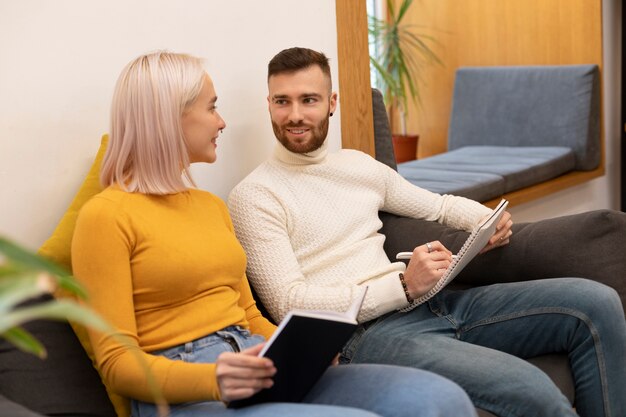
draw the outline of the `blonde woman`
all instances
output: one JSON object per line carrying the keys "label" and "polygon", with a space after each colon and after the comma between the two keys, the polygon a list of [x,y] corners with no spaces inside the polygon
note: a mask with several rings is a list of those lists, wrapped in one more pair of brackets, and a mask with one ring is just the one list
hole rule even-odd
{"label": "blonde woman", "polygon": [[118,333],[133,340],[132,346],[119,344],[110,334],[91,332],[90,337],[100,371],[112,390],[132,399],[132,416],[143,417],[157,414],[144,373],[136,359],[136,354],[145,357],[166,400],[172,405],[171,416],[375,416],[472,416],[476,413],[464,392],[452,382],[427,372],[398,367],[371,365],[331,366],[301,404],[271,403],[235,410],[226,408],[224,402],[248,397],[272,385],[272,377],[277,371],[269,359],[257,357],[263,342],[276,328],[258,312],[245,275],[246,257],[235,236],[225,204],[213,194],[195,188],[188,166],[192,163],[213,163],[216,159],[216,142],[226,123],[217,111],[215,88],[200,59],[184,54],[158,52],[138,57],[124,68],[116,85],[111,110],[110,141],[100,174],[105,190],[89,201],[80,212],[72,245],[73,271],[89,290],[93,306],[113,324]]}

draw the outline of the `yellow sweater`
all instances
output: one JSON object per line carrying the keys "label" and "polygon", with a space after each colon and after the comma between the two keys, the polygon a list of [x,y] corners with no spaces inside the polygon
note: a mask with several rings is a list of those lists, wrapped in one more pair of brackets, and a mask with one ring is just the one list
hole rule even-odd
{"label": "yellow sweater", "polygon": [[90,292],[90,302],[117,330],[131,341],[131,347],[125,346],[105,333],[89,332],[99,369],[110,388],[123,396],[148,401],[152,400],[143,369],[137,356],[142,356],[152,371],[167,401],[171,403],[220,399],[214,364],[194,364],[171,360],[146,353],[178,345],[207,335],[231,325],[239,325],[267,338],[276,328],[260,314],[252,297],[245,273],[246,261],[244,251],[237,240],[224,202],[210,193],[194,189],[171,195],[159,196],[125,192],[116,187],[109,187],[89,201],[80,212],[72,244],[72,264],[74,273]]}

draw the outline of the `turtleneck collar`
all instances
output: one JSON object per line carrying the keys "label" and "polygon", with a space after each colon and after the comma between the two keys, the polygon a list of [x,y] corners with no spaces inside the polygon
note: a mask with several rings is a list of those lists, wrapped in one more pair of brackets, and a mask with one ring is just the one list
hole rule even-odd
{"label": "turtleneck collar", "polygon": [[321,147],[314,151],[304,154],[300,154],[292,152],[287,149],[278,141],[277,141],[274,152],[274,157],[278,160],[289,165],[305,165],[318,164],[324,161],[328,153],[327,139]]}

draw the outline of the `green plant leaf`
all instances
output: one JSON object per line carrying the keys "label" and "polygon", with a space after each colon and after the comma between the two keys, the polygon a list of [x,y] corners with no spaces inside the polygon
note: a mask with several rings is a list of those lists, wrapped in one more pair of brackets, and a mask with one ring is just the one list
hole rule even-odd
{"label": "green plant leaf", "polygon": [[[396,18],[396,23],[399,24],[402,20],[407,11],[411,5],[413,1],[414,0],[406,0],[402,2]],[[392,0],[388,0],[387,3],[392,5],[393,1]],[[391,12],[391,15],[393,15],[393,12]]]}
{"label": "green plant leaf", "polygon": [[8,260],[35,269],[48,272],[54,275],[63,276],[70,276],[69,272],[63,268],[44,258],[32,253],[18,245],[7,240],[7,239],[0,237],[0,253],[4,254]]}
{"label": "green plant leaf", "polygon": [[47,358],[47,352],[44,346],[27,331],[19,327],[15,327],[7,330],[1,335],[21,350],[35,355],[42,359]]}
{"label": "green plant leaf", "polygon": [[40,319],[69,320],[102,331],[112,331],[112,329],[99,315],[90,309],[80,305],[71,300],[50,300],[36,305],[21,307],[4,314],[0,318],[0,335],[9,329],[20,325],[29,321]]}
{"label": "green plant leaf", "polygon": [[6,263],[0,263],[0,279],[6,276],[12,276],[20,274],[26,270],[26,269],[13,264],[9,264],[8,262]]}
{"label": "green plant leaf", "polygon": [[55,277],[58,286],[71,293],[81,298],[86,298],[87,294],[83,287],[74,279],[68,271],[52,262],[25,249],[18,245],[11,242],[4,238],[0,237],[0,252],[4,257],[4,261],[0,263],[1,268],[22,268],[28,270],[34,270],[47,272]]}
{"label": "green plant leaf", "polygon": [[[18,304],[45,293],[49,293],[50,288],[52,288],[53,278],[47,275],[33,271],[25,272],[20,275],[10,276],[5,276],[0,279],[0,314],[4,315]],[[46,280],[50,281],[46,284]]]}
{"label": "green plant leaf", "polygon": [[387,8],[388,14],[392,19],[393,22],[397,24],[397,20],[394,8],[395,7],[393,1],[394,0],[387,0],[386,4]]}

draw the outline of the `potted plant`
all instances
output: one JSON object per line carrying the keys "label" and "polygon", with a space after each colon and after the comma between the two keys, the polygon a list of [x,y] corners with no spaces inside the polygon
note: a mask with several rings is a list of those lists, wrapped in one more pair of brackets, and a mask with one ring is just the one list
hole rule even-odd
{"label": "potted plant", "polygon": [[370,42],[373,46],[374,53],[370,57],[370,61],[375,73],[378,75],[375,84],[382,92],[389,110],[390,124],[394,130],[394,114],[399,116],[400,133],[392,135],[393,144],[397,162],[403,162],[416,158],[418,135],[414,134],[408,134],[406,127],[406,121],[409,97],[418,105],[420,100],[419,87],[421,69],[425,65],[442,63],[429,45],[435,41],[433,37],[420,32],[420,27],[413,24],[408,24],[403,21],[414,0],[403,0],[397,9],[394,5],[394,0],[387,0],[387,19],[380,19],[369,15],[369,28]]}

